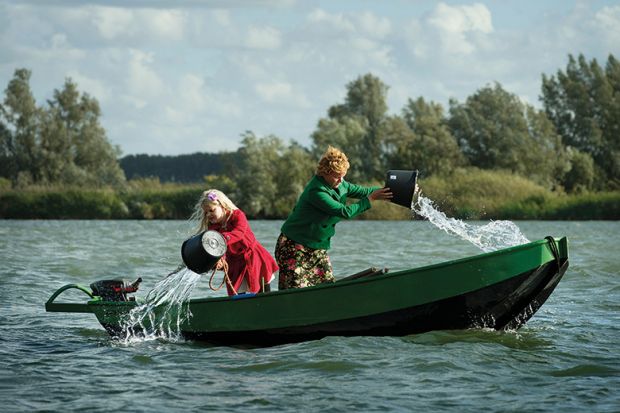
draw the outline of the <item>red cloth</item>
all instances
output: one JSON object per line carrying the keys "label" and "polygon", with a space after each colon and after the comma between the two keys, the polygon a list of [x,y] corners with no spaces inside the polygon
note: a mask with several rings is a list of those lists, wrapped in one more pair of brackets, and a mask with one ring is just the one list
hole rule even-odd
{"label": "red cloth", "polygon": [[[264,279],[265,284],[269,283],[273,273],[279,269],[274,259],[269,253],[256,239],[243,212],[239,209],[233,211],[224,227],[219,224],[210,224],[208,229],[220,232],[225,238],[227,242],[227,250],[225,257],[229,267],[228,274],[234,287],[237,292],[245,278],[250,292],[255,293],[261,291],[261,278]],[[227,283],[228,295],[234,294]]]}

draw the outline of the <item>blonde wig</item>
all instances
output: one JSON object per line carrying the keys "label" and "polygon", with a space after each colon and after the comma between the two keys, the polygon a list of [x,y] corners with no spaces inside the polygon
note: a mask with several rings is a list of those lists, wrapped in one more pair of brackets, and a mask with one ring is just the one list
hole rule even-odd
{"label": "blonde wig", "polygon": [[210,189],[203,192],[199,200],[195,206],[194,211],[190,219],[192,223],[197,222],[196,229],[193,233],[197,234],[204,231],[208,228],[209,220],[209,213],[204,211],[210,205],[219,205],[223,208],[226,215],[230,215],[231,212],[239,208],[222,192],[216,189]]}
{"label": "blonde wig", "polygon": [[318,164],[316,174],[320,176],[326,176],[333,173],[342,174],[347,172],[350,166],[347,156],[340,150],[330,145],[322,156]]}

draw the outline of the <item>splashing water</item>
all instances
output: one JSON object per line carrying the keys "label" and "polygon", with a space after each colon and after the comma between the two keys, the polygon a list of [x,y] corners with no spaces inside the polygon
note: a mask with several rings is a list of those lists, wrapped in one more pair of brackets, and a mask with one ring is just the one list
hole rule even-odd
{"label": "splashing water", "polygon": [[475,245],[485,252],[493,251],[530,242],[513,222],[504,220],[492,221],[488,224],[481,226],[474,226],[454,218],[449,218],[435,207],[433,201],[428,198],[424,197],[420,194],[416,202],[412,203],[412,210],[417,214],[427,219],[434,225],[447,233],[455,235]]}
{"label": "splashing water", "polygon": [[137,341],[153,340],[161,338],[178,342],[181,338],[180,325],[192,316],[189,306],[189,300],[192,291],[200,279],[200,275],[186,268],[184,268],[159,281],[147,295],[145,302],[132,309],[122,322],[123,335],[121,340],[126,344]]}

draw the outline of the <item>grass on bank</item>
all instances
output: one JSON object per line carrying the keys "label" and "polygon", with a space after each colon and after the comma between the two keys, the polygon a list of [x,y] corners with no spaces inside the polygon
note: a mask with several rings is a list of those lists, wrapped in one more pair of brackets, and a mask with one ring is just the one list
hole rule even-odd
{"label": "grass on bank", "polygon": [[[461,219],[506,219],[615,220],[620,219],[620,191],[572,194],[551,191],[528,180],[506,172],[486,171],[475,169],[458,169],[450,177],[434,177],[420,180],[419,184],[423,195],[433,200],[439,209],[449,216]],[[33,187],[19,190],[0,186],[0,218],[11,219],[187,219],[205,186],[200,184],[183,185],[175,184],[162,184],[155,180],[129,181],[124,189],[89,189],[58,187]],[[376,220],[410,220],[413,212],[399,206],[383,202],[376,202],[370,210],[361,215],[359,219]]]}

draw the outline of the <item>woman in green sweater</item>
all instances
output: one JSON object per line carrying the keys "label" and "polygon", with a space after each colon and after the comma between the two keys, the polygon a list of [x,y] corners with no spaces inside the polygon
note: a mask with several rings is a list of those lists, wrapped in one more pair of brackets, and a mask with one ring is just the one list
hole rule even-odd
{"label": "woman in green sweater", "polygon": [[[371,201],[380,200],[388,200],[393,196],[388,188],[374,187],[364,187],[347,182],[344,178],[350,166],[346,155],[336,148],[329,146],[319,162],[315,176],[311,179],[300,196],[293,210],[281,228],[281,233],[276,244],[275,255],[279,268],[279,289],[300,288],[334,281],[332,268],[327,251],[330,247],[330,241],[335,232],[335,225],[342,219],[350,219],[371,208]],[[359,199],[358,203],[346,204],[347,197]]]}

